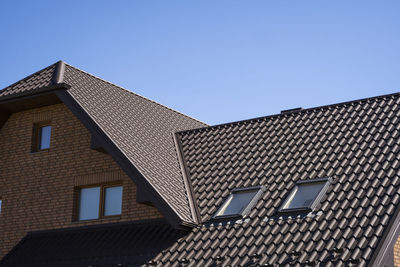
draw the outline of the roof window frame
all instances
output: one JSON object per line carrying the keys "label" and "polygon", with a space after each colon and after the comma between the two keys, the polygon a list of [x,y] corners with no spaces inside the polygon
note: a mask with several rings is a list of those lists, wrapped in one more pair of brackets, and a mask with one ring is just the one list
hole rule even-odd
{"label": "roof window frame", "polygon": [[[256,186],[240,188],[236,188],[232,190],[228,196],[224,198],[224,200],[212,217],[212,220],[216,221],[227,220],[237,219],[241,219],[245,217],[249,214],[251,210],[262,196],[266,190],[266,187],[262,185],[258,186]],[[228,200],[233,194],[242,192],[246,192],[247,191],[257,191],[256,193],[251,200],[247,205],[240,213],[234,214],[221,215],[217,215],[220,211],[226,204]]]}
{"label": "roof window frame", "polygon": [[[333,180],[331,177],[323,177],[325,178],[320,178],[312,179],[297,181],[294,186],[285,197],[283,202],[280,206],[277,213],[285,215],[290,214],[298,214],[312,212],[320,203],[323,197],[325,196],[328,189],[331,184],[332,184]],[[294,192],[298,186],[303,185],[320,183],[324,183],[322,182],[326,183],[324,185],[313,201],[312,203],[309,207],[293,208],[283,208],[287,203]]]}

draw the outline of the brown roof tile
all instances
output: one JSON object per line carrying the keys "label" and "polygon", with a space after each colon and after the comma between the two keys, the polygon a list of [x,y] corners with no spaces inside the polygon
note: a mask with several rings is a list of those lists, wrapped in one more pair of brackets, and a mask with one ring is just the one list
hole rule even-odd
{"label": "brown roof tile", "polygon": [[[247,251],[256,251],[262,255],[259,263],[282,264],[292,260],[288,247],[298,249],[302,255],[296,259],[297,264],[318,264],[336,258],[334,266],[346,266],[351,262],[368,263],[399,205],[400,189],[396,155],[398,148],[400,98],[398,94],[380,97],[261,118],[186,131],[178,133],[182,146],[182,151],[204,226],[194,229],[192,234],[185,237],[185,244],[196,243],[194,250],[204,250],[203,259],[187,258],[195,265],[207,260],[204,255],[211,257],[209,252],[216,250],[223,251],[228,245],[230,252],[226,262],[244,264],[252,257]],[[277,209],[296,181],[328,176],[334,180],[322,201],[310,217],[298,218],[294,220],[275,217]],[[237,187],[264,185],[267,191],[250,213],[246,221],[223,225],[217,227],[209,226],[208,221],[232,190]],[[343,252],[334,256],[333,247],[343,248]],[[171,263],[166,256],[158,265],[167,265]],[[167,251],[162,254],[176,253],[180,250]],[[385,135],[389,130],[391,135]]]}
{"label": "brown roof tile", "polygon": [[56,68],[56,64],[47,67],[21,80],[5,88],[0,91],[0,98],[11,95],[33,90],[40,88],[47,87],[54,84],[54,72]]}

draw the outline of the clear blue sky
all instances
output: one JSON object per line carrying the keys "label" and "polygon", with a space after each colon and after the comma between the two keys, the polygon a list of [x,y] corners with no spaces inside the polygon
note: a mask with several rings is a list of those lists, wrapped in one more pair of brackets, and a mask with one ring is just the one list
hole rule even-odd
{"label": "clear blue sky", "polygon": [[60,59],[68,63],[177,110],[211,124],[215,124],[278,113],[283,109],[298,107],[306,108],[400,91],[400,1],[357,1],[353,0],[317,1],[255,0],[247,1],[223,0],[175,1],[171,0],[113,1],[17,1],[5,0],[0,2],[0,88],[4,87]]}

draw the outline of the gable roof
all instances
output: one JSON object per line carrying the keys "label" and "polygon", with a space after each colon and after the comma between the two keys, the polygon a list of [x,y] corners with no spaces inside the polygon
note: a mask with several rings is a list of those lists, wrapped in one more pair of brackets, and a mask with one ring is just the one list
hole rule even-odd
{"label": "gable roof", "polygon": [[83,267],[92,266],[102,267],[119,266],[139,266],[150,260],[159,252],[169,247],[178,239],[182,236],[183,232],[173,228],[164,220],[154,220],[142,221],[127,223],[118,223],[103,225],[88,226],[44,231],[30,232],[19,242],[17,246],[0,261],[0,266],[39,267],[62,267],[79,266]]}
{"label": "gable roof", "polygon": [[[179,138],[188,176],[191,181],[203,223],[178,243],[156,257],[160,266],[173,264],[183,259],[191,266],[229,266],[249,266],[253,263],[261,264],[300,266],[308,265],[347,266],[356,261],[362,266],[369,264],[373,261],[399,209],[400,195],[400,94],[390,95],[255,119],[181,132],[177,134]],[[297,181],[330,176],[333,180],[326,194],[313,212],[302,216],[295,214],[290,218],[277,213],[278,209]],[[264,184],[266,191],[245,220],[213,224],[210,219],[233,189]]]}
{"label": "gable roof", "polygon": [[[150,100],[73,67],[60,61],[0,91],[0,101],[16,97],[35,94],[44,91],[54,91],[57,95],[81,120],[88,129],[99,139],[105,139],[109,142],[99,141],[109,148],[109,152],[142,190],[147,190],[149,198],[170,221],[176,226],[182,222],[191,223],[196,223],[193,209],[190,205],[189,197],[178,160],[173,133],[180,130],[201,127],[205,124]],[[63,87],[69,90],[58,90]]]}

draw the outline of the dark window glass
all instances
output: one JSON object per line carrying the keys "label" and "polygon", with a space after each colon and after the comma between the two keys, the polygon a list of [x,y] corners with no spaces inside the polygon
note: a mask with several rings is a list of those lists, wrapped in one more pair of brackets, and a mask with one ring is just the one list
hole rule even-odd
{"label": "dark window glass", "polygon": [[42,126],[44,127],[40,127],[39,134],[39,149],[41,150],[50,148],[51,130],[51,126]]}

